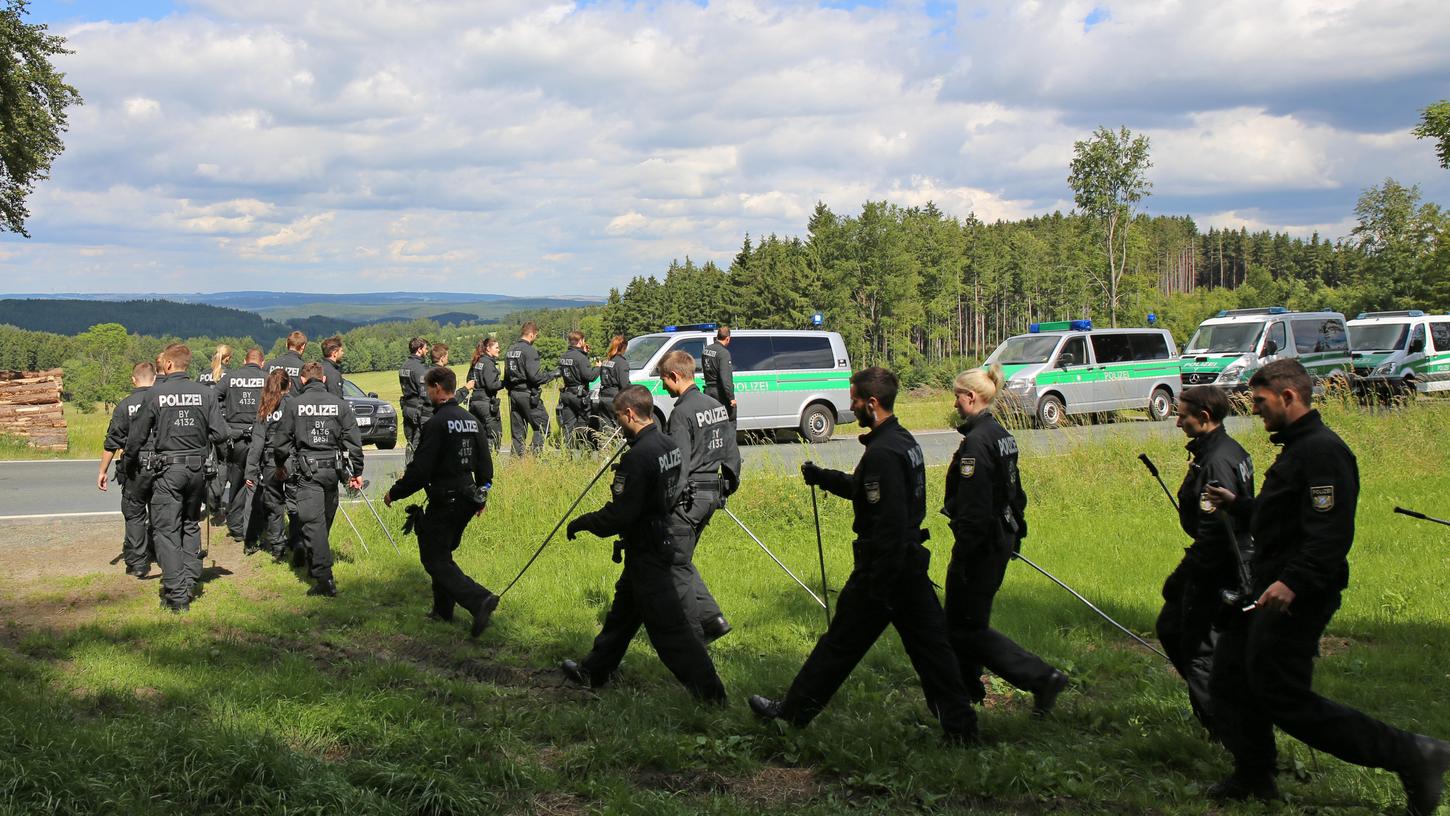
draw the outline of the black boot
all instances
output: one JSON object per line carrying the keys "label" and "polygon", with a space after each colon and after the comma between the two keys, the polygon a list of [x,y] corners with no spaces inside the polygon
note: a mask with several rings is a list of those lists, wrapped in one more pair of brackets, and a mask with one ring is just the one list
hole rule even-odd
{"label": "black boot", "polygon": [[579,663],[571,659],[566,659],[561,662],[560,667],[563,674],[570,680],[581,685],[591,688],[596,686],[591,675],[583,669]]}
{"label": "black boot", "polygon": [[337,587],[335,581],[331,577],[326,579],[319,579],[314,587],[306,593],[310,596],[335,597],[338,593]]}
{"label": "black boot", "polygon": [[702,623],[703,636],[706,644],[712,643],[728,634],[733,629],[723,616],[717,616]]}
{"label": "black boot", "polygon": [[1442,797],[1445,773],[1450,770],[1450,743],[1422,735],[1415,735],[1414,740],[1414,752],[1416,760],[1409,768],[1397,772],[1407,796],[1407,813],[1411,816],[1431,816],[1437,808]]}
{"label": "black boot", "polygon": [[1250,799],[1265,801],[1278,801],[1280,797],[1273,775],[1247,775],[1236,771],[1228,777],[1213,785],[1206,792],[1210,799],[1222,801],[1242,801]]}
{"label": "black boot", "polygon": [[146,579],[149,575],[149,565],[144,565],[128,566],[125,573],[140,580]]}
{"label": "black boot", "polygon": [[469,637],[478,638],[489,625],[492,614],[499,604],[500,600],[498,595],[491,594],[481,604],[479,609],[474,612],[474,618]]}
{"label": "black boot", "polygon": [[1034,692],[1034,700],[1033,715],[1039,717],[1046,716],[1053,708],[1059,696],[1069,685],[1069,679],[1065,673],[1054,669],[1044,682],[1042,687]]}
{"label": "black boot", "polygon": [[751,695],[748,699],[748,704],[752,712],[759,718],[763,720],[772,720],[782,718],[782,702],[759,695]]}

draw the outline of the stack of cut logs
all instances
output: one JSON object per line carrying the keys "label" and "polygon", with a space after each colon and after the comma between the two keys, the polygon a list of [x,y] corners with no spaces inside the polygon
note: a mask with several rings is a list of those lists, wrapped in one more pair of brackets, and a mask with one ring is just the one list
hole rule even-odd
{"label": "stack of cut logs", "polygon": [[60,368],[42,372],[0,371],[0,436],[22,439],[35,448],[63,451],[67,449],[66,423],[62,409],[61,396],[63,372]]}

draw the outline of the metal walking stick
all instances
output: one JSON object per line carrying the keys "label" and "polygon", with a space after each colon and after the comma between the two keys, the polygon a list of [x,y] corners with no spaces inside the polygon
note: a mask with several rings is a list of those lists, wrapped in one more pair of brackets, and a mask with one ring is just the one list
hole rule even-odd
{"label": "metal walking stick", "polygon": [[1072,588],[1019,552],[1014,554],[1015,558],[1022,561],[1068,592],[1109,623],[1138,643],[1171,663],[1171,659],[1163,652],[1153,646],[1145,640],[1125,627],[1109,616]]}
{"label": "metal walking stick", "polygon": [[1162,479],[1156,466],[1145,453],[1140,453],[1138,457],[1151,474],[1160,485],[1176,512],[1179,510],[1179,506],[1175,498]]}
{"label": "metal walking stick", "polygon": [[815,528],[822,585],[821,599],[825,614],[828,629],[831,623],[831,615],[828,600],[828,589],[821,530],[816,492],[816,486],[812,483],[811,490],[812,506]]}
{"label": "metal walking stick", "polygon": [[548,544],[594,485],[627,446],[621,443],[601,466],[588,483],[584,489],[573,502],[513,580],[497,595],[500,599],[517,583],[537,559]]}
{"label": "metal walking stick", "polygon": [[1443,525],[1450,526],[1450,521],[1434,517],[1429,516],[1419,512],[1396,506],[1393,511],[1395,513],[1405,515],[1409,517],[1436,523]]}
{"label": "metal walking stick", "polygon": [[781,569],[810,595],[814,601],[824,609],[828,609],[825,601],[820,597],[804,582],[791,571],[728,507],[722,507],[722,509]]}
{"label": "metal walking stick", "polygon": [[338,508],[354,533],[358,541],[364,550],[365,554],[370,555],[370,551],[366,544],[357,527],[346,510],[343,502],[338,502]]}
{"label": "metal walking stick", "polygon": [[370,511],[379,525],[383,530],[390,543],[397,554],[401,555],[401,551],[398,546],[387,525],[382,519],[372,503],[363,491],[356,491]]}

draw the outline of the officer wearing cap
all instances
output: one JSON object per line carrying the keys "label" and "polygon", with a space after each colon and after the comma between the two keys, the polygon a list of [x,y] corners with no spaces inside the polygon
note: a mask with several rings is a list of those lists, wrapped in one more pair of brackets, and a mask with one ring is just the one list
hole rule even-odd
{"label": "officer wearing cap", "polygon": [[130,425],[156,378],[155,365],[149,361],[134,365],[132,375],[133,391],[118,403],[111,416],[104,442],[97,483],[101,491],[108,491],[107,472],[112,460],[116,458],[115,483],[121,487],[121,504],[124,524],[123,556],[128,574],[142,580],[148,576],[153,547],[148,505],[151,499],[154,473],[149,464],[154,448],[154,435],[148,438],[140,450],[126,450]]}
{"label": "officer wearing cap", "polygon": [[340,367],[341,360],[345,354],[345,348],[342,338],[338,336],[333,336],[322,341],[321,346],[322,357],[320,361],[327,390],[335,396],[343,398],[344,394],[343,385],[343,374]]}
{"label": "officer wearing cap", "polygon": [[1443,789],[1443,776],[1450,767],[1450,743],[1397,729],[1346,706],[1320,697],[1311,687],[1313,663],[1323,631],[1338,608],[1349,579],[1347,556],[1352,545],[1359,484],[1355,455],[1312,408],[1312,379],[1298,359],[1270,361],[1250,378],[1254,412],[1261,417],[1272,442],[1284,447],[1266,473],[1258,496],[1238,495],[1226,487],[1208,486],[1209,502],[1249,521],[1256,549],[1251,566],[1255,604],[1251,611],[1226,619],[1216,646],[1210,685],[1216,734],[1233,756],[1234,773],[1208,790],[1210,797],[1221,799],[1277,799],[1275,726],[1312,747],[1354,764],[1396,771],[1405,792],[1410,816],[1428,816],[1437,809]]}
{"label": "officer wearing cap", "polygon": [[354,491],[362,488],[363,457],[360,430],[348,403],[326,391],[321,365],[315,362],[304,365],[301,372],[302,389],[284,402],[285,414],[271,431],[270,445],[275,461],[280,462],[294,485],[297,520],[300,525],[300,541],[309,554],[310,572],[316,583],[307,594],[333,597],[338,593],[332,570],[333,559],[327,538],[337,510],[339,480],[344,477]]}
{"label": "officer wearing cap", "polygon": [[427,404],[423,381],[429,367],[422,358],[429,353],[429,343],[425,338],[415,337],[409,340],[409,356],[398,371],[401,390],[400,411],[406,443],[405,452],[405,464],[411,460],[416,448],[418,432],[421,425],[422,416]]}
{"label": "officer wearing cap", "polygon": [[736,422],[737,410],[735,391],[733,381],[733,363],[729,350],[731,339],[730,327],[721,324],[717,329],[715,342],[705,347],[702,356],[702,370],[704,381],[704,393],[726,407],[732,427]]}
{"label": "officer wearing cap", "polygon": [[511,345],[505,356],[505,370],[503,381],[509,395],[511,413],[510,424],[513,454],[521,457],[524,453],[524,443],[530,427],[534,430],[531,448],[535,454],[541,451],[548,432],[548,416],[543,404],[541,393],[542,387],[558,375],[558,371],[546,372],[540,368],[540,355],[533,345],[538,336],[538,327],[533,320],[522,325],[520,339]]}
{"label": "officer wearing cap", "polygon": [[229,537],[238,541],[245,541],[254,492],[245,485],[246,460],[251,444],[252,428],[256,420],[262,391],[266,381],[262,349],[253,347],[246,352],[244,365],[223,375],[216,384],[217,396],[228,427],[229,441],[224,447],[228,455],[222,464],[226,475],[225,480],[232,486],[226,516]]}
{"label": "officer wearing cap", "polygon": [[894,625],[919,676],[928,706],[952,741],[971,742],[977,739],[976,719],[948,635],[945,617],[927,572],[931,553],[922,545],[928,536],[922,525],[925,518],[926,480],[922,449],[892,413],[899,384],[897,377],[885,368],[873,367],[856,372],[851,379],[851,408],[859,423],[869,431],[859,439],[866,448],[854,474],[822,469],[808,461],[801,467],[805,482],[852,501],[855,517],[854,568],[840,592],[833,620],[807,659],[782,701],[754,695],[749,698],[750,708],[762,719],[780,719],[804,728],[823,708],[888,625]]}
{"label": "officer wearing cap", "polygon": [[201,575],[201,540],[199,523],[206,490],[205,465],[210,447],[226,441],[228,432],[223,415],[209,388],[193,381],[187,374],[193,358],[188,347],[175,343],[160,354],[161,376],[143,398],[128,430],[125,450],[143,450],[150,435],[155,434],[152,464],[155,475],[150,510],[157,559],[163,571],[161,593],[163,608],[176,612],[188,612],[194,588]]}
{"label": "officer wearing cap", "polygon": [[670,517],[670,535],[676,549],[674,571],[677,589],[687,612],[707,644],[724,636],[731,628],[692,560],[699,538],[714,513],[738,487],[741,461],[733,430],[724,406],[700,392],[695,383],[696,360],[687,352],[677,350],[667,354],[659,366],[662,384],[675,400],[668,422],[668,434],[684,455],[685,491]]}
{"label": "officer wearing cap", "polygon": [[294,393],[301,387],[300,372],[304,363],[302,356],[305,351],[308,341],[306,335],[300,331],[293,331],[286,337],[286,350],[271,361],[265,364],[264,369],[266,373],[279,369],[285,370],[291,382],[291,389]]}
{"label": "officer wearing cap", "polygon": [[584,531],[602,537],[619,535],[614,560],[623,552],[623,570],[617,582],[613,601],[591,650],[582,661],[565,660],[560,667],[568,678],[591,687],[603,686],[621,662],[634,635],[643,625],[661,661],[696,698],[718,703],[725,702],[725,690],[703,642],[687,618],[675,586],[672,570],[675,551],[668,532],[669,515],[678,501],[682,485],[683,452],[654,423],[653,401],[646,387],[634,385],[621,390],[614,400],[615,414],[630,447],[620,458],[611,487],[611,500],[599,510],[579,516],[565,530],[570,541]]}
{"label": "officer wearing cap", "polygon": [[470,391],[469,410],[485,427],[492,450],[496,452],[500,449],[502,434],[501,401],[499,395],[504,388],[498,369],[499,341],[493,337],[486,337],[478,342],[471,362],[467,387]]}
{"label": "officer wearing cap", "polygon": [[500,598],[465,574],[453,559],[469,521],[484,512],[494,472],[484,425],[455,402],[456,374],[442,366],[432,368],[425,376],[425,387],[436,412],[422,428],[416,455],[399,480],[383,496],[385,506],[425,489],[429,501],[414,523],[422,565],[433,581],[433,605],[429,617],[442,621],[452,621],[455,606],[461,606],[473,615],[471,637],[478,637],[487,626]]}
{"label": "officer wearing cap", "polygon": [[567,338],[568,348],[559,359],[558,368],[562,381],[558,410],[562,437],[566,445],[573,447],[578,445],[588,429],[588,406],[589,384],[599,377],[599,369],[591,364],[588,345],[582,333],[576,330],[569,332]]}

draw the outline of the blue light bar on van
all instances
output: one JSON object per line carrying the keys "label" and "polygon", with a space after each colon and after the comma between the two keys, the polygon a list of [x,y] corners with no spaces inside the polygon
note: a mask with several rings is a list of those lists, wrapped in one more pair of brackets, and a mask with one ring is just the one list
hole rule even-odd
{"label": "blue light bar on van", "polygon": [[712,330],[718,328],[718,324],[714,323],[703,323],[699,324],[671,325],[663,327],[662,331],[666,333],[671,333],[683,331],[701,331]]}
{"label": "blue light bar on van", "polygon": [[1215,316],[1220,318],[1230,316],[1249,315],[1279,315],[1288,313],[1288,309],[1281,306],[1270,307],[1221,310]]}
{"label": "blue light bar on van", "polygon": [[1029,324],[1029,333],[1034,333],[1058,331],[1092,331],[1092,320],[1072,320]]}
{"label": "blue light bar on van", "polygon": [[1425,316],[1424,311],[1417,309],[1411,310],[1388,311],[1374,312],[1362,312],[1357,315],[1356,319],[1399,317],[1420,317]]}

